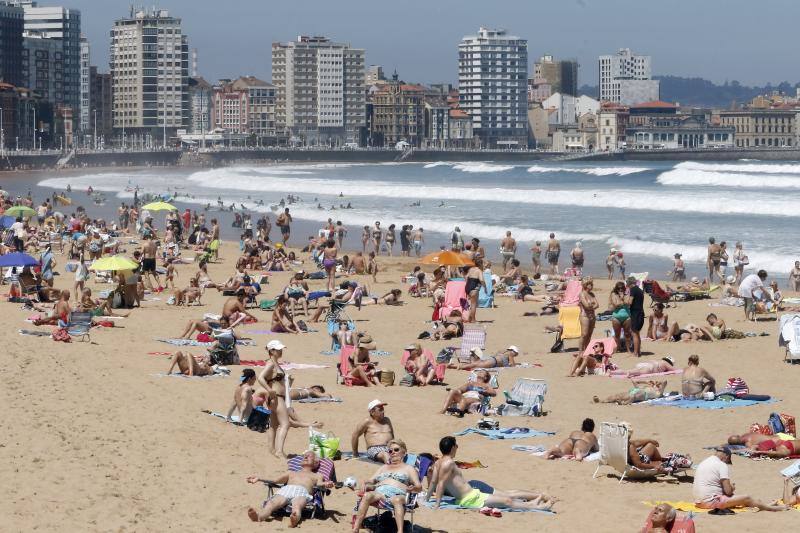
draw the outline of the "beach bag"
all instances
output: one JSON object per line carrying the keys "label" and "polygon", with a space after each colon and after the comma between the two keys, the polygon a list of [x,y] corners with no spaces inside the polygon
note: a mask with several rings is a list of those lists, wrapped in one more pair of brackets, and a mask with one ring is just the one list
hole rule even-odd
{"label": "beach bag", "polygon": [[380,373],[380,381],[382,385],[387,386],[393,386],[395,381],[395,372],[393,371],[382,370]]}
{"label": "beach bag", "polygon": [[784,432],[793,436],[796,436],[796,425],[794,416],[783,413],[779,415],[784,428]]}
{"label": "beach bag", "polygon": [[777,413],[771,413],[768,420],[768,425],[773,434],[783,433],[785,429],[783,423],[779,414]]}
{"label": "beach bag", "polygon": [[313,450],[316,453],[318,457],[332,459],[336,456],[339,450],[340,439],[331,432],[325,433],[309,429],[309,449]]}
{"label": "beach bag", "polygon": [[259,432],[264,432],[270,427],[270,411],[264,407],[258,406],[253,409],[248,417],[247,424],[248,429]]}
{"label": "beach bag", "polygon": [[399,386],[404,386],[409,387],[414,386],[414,374],[410,373],[406,373],[401,379],[399,383]]}
{"label": "beach bag", "polygon": [[52,336],[53,340],[56,341],[67,342],[67,343],[71,342],[70,336],[66,328],[58,328],[53,331]]}
{"label": "beach bag", "polygon": [[453,356],[455,352],[456,348],[452,347],[448,347],[441,350],[437,355],[435,359],[437,364],[445,364],[449,363]]}
{"label": "beach bag", "polygon": [[749,432],[754,433],[758,433],[764,435],[773,435],[771,428],[767,425],[762,425],[757,423],[753,423],[749,428]]}
{"label": "beach bag", "polygon": [[727,388],[733,391],[734,396],[741,396],[749,393],[749,389],[746,383],[742,378],[736,377],[730,377],[727,382]]}

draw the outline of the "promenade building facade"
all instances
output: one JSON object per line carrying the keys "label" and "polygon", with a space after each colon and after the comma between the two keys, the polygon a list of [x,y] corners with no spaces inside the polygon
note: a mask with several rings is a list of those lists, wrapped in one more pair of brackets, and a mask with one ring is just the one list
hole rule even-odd
{"label": "promenade building facade", "polygon": [[625,105],[630,105],[644,102],[660,100],[660,85],[658,80],[653,80],[651,76],[651,56],[633,54],[630,49],[622,48],[616,54],[599,56],[599,100]]}

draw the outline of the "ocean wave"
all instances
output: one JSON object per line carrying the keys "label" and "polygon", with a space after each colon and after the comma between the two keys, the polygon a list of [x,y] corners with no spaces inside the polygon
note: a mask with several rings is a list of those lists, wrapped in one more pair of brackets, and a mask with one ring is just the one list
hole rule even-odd
{"label": "ocean wave", "polygon": [[426,169],[438,167],[441,166],[450,166],[454,165],[452,163],[439,161],[440,162],[435,162],[426,164],[422,167]]}
{"label": "ocean wave", "polygon": [[601,166],[595,167],[557,167],[537,165],[533,165],[526,170],[531,173],[553,173],[557,172],[572,173],[580,173],[597,176],[609,176],[614,175],[623,176],[633,174],[650,170],[650,168],[640,167],[605,167]]}
{"label": "ocean wave", "polygon": [[510,170],[514,168],[514,165],[503,165],[488,163],[477,162],[475,163],[470,162],[466,163],[461,163],[453,165],[453,169],[463,171],[461,172],[480,173],[487,173],[502,172]]}
{"label": "ocean wave", "polygon": [[753,174],[734,172],[691,170],[682,168],[677,168],[660,174],[656,181],[664,186],[714,186],[738,188],[774,189],[800,189],[800,175],[793,176],[774,174]]}
{"label": "ocean wave", "polygon": [[734,193],[690,193],[678,192],[670,193],[641,190],[616,189],[602,190],[566,190],[520,189],[493,187],[438,186],[421,183],[393,184],[381,181],[292,178],[265,175],[257,177],[237,174],[231,169],[213,169],[193,173],[188,180],[206,188],[223,189],[235,189],[251,192],[268,192],[325,195],[337,196],[341,193],[351,197],[376,197],[437,200],[452,200],[474,202],[495,202],[542,205],[554,205],[671,212],[762,215],[773,216],[800,217],[800,211],[793,199],[764,195],[757,198],[752,195],[746,198]]}
{"label": "ocean wave", "polygon": [[678,163],[673,169],[679,169],[699,171],[732,172],[774,174],[800,174],[800,164],[783,164],[779,163],[769,164],[751,164],[757,160],[738,160],[746,164],[716,163],[705,163],[689,161]]}

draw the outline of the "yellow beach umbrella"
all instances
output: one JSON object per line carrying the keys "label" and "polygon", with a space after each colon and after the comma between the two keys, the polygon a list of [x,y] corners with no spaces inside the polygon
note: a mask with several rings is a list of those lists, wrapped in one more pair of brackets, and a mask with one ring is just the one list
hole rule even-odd
{"label": "yellow beach umbrella", "polygon": [[445,266],[473,266],[474,264],[466,255],[446,250],[428,254],[420,260],[421,263],[426,265]]}
{"label": "yellow beach umbrella", "polygon": [[136,268],[140,265],[135,261],[121,255],[114,256],[104,257],[94,261],[90,267],[91,270],[100,271],[110,271],[131,270]]}
{"label": "yellow beach umbrella", "polygon": [[142,206],[142,210],[157,211],[167,210],[172,211],[177,210],[177,207],[173,206],[173,205],[166,202],[160,201],[156,201]]}
{"label": "yellow beach umbrella", "polygon": [[29,207],[20,205],[16,205],[9,208],[5,210],[5,215],[15,217],[29,217],[36,214],[35,210]]}

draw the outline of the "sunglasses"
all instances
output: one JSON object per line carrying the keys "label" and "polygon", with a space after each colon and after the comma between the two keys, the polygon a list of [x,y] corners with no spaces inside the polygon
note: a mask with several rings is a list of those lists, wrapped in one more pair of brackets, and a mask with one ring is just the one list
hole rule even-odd
{"label": "sunglasses", "polygon": [[403,451],[403,449],[398,447],[393,447],[395,448],[390,448],[389,451],[394,453],[398,453]]}

